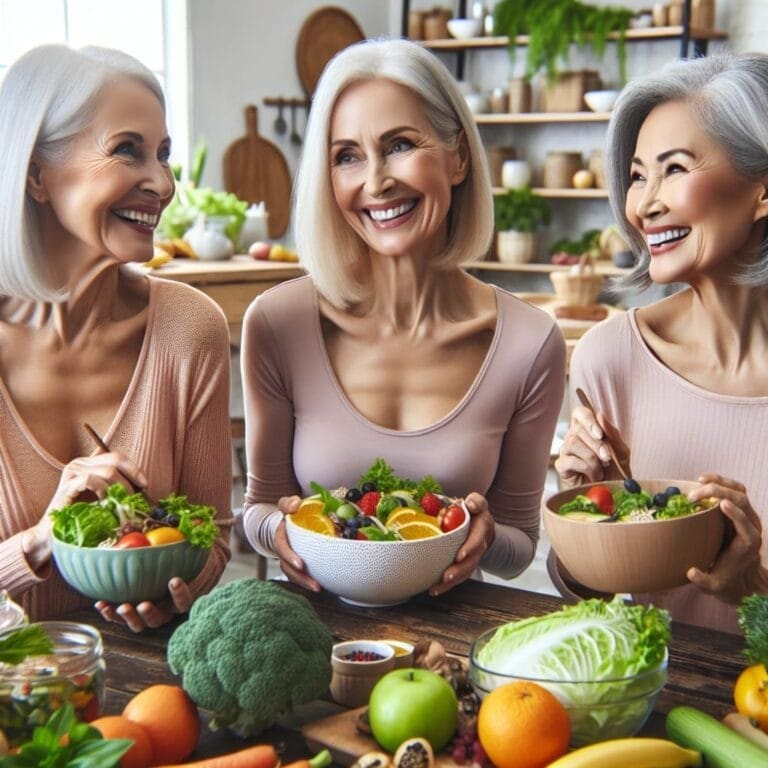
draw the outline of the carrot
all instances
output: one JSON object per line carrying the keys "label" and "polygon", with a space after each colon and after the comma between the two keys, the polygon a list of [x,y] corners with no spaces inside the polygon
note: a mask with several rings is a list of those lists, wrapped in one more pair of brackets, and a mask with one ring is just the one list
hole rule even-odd
{"label": "carrot", "polygon": [[332,760],[331,753],[326,749],[323,750],[310,759],[303,759],[287,764],[281,766],[281,768],[326,768],[331,764]]}
{"label": "carrot", "polygon": [[174,765],[159,766],[155,768],[276,768],[279,763],[279,757],[273,745],[262,744],[252,746],[222,755]]}

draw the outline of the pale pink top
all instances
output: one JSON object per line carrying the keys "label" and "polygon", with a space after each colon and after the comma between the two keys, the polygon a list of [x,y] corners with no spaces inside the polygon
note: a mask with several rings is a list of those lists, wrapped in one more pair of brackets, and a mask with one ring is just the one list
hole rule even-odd
{"label": "pale pink top", "polygon": [[[282,518],[273,506],[282,495],[309,495],[311,480],[329,488],[353,484],[378,456],[389,462],[397,475],[414,479],[430,474],[439,479],[447,495],[463,496],[474,490],[486,496],[496,523],[496,540],[481,564],[483,568],[507,578],[517,575],[532,561],[539,530],[539,506],[545,479],[551,442],[564,391],[565,345],[561,334],[551,317],[496,287],[497,323],[485,361],[469,390],[451,412],[434,424],[419,430],[397,431],[374,424],[359,413],[345,395],[332,368],[323,339],[317,295],[308,277],[281,284],[258,297],[251,305],[244,320],[242,359],[247,441],[250,448],[257,433],[270,435],[269,457],[258,466],[249,459],[244,525],[249,539],[258,550],[271,555],[274,531]],[[257,421],[253,403],[267,404],[265,421]],[[398,360],[392,360],[393,375],[397,375]]]}
{"label": "pale pink top", "polygon": [[[765,468],[765,449],[768,444],[768,397],[740,397],[717,394],[690,383],[661,363],[644,342],[633,310],[593,327],[577,344],[570,367],[571,403],[576,387],[584,388],[594,404],[620,431],[631,450],[632,475],[639,478],[667,478],[696,480],[701,473],[714,472],[744,483],[752,505],[762,520],[764,527],[768,527],[768,473]],[[706,594],[691,584],[667,592],[633,596],[640,600],[670,609],[675,620],[734,632],[738,631],[735,608]],[[768,562],[768,537],[763,536],[762,561]]]}
{"label": "pale pink top", "polygon": [[[190,501],[214,506],[223,520],[231,517],[231,431],[229,419],[229,330],[222,312],[206,295],[184,284],[151,278],[147,326],[134,374],[110,428],[101,438],[113,449],[122,451],[143,469],[149,482],[146,492],[150,499],[158,499],[172,492],[187,495]],[[57,487],[65,463],[48,453],[27,429],[0,378],[0,587],[8,590],[34,620],[53,617],[93,603],[66,586],[54,566],[39,574],[31,570],[22,551],[20,532],[38,523]],[[191,585],[196,595],[215,586],[229,557],[229,527],[224,527],[200,576]]]}

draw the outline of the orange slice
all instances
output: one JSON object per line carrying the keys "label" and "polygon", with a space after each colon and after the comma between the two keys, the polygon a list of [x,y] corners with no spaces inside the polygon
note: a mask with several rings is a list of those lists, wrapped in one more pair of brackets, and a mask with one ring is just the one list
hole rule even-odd
{"label": "orange slice", "polygon": [[411,508],[405,507],[398,507],[391,512],[386,519],[386,526],[395,530],[399,530],[399,528],[408,523],[417,522],[421,522],[434,524],[435,518]]}
{"label": "orange slice", "polygon": [[418,520],[404,524],[397,529],[397,533],[405,540],[413,540],[433,537],[441,534],[442,532],[438,526],[434,522],[428,521],[422,521]]}
{"label": "orange slice", "polygon": [[298,509],[292,516],[293,522],[303,528],[322,534],[335,537],[336,535],[336,529],[333,523],[325,512],[325,506],[322,500],[314,498],[309,498],[302,501]]}

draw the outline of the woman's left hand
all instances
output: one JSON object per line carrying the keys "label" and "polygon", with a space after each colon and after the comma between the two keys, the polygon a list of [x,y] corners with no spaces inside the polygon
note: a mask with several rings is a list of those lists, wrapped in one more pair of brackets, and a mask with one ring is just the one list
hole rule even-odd
{"label": "woman's left hand", "polygon": [[485,497],[477,493],[471,493],[465,499],[465,504],[470,514],[469,532],[465,541],[458,550],[454,563],[445,570],[441,580],[430,589],[430,595],[436,596],[444,593],[471,576],[477,568],[481,559],[492,544],[495,537],[495,524],[488,507]]}
{"label": "woman's left hand", "polygon": [[704,474],[699,479],[703,486],[689,495],[693,501],[711,497],[719,497],[721,512],[732,522],[733,536],[707,573],[693,566],[687,572],[688,579],[702,590],[729,604],[738,604],[742,597],[754,593],[765,593],[768,585],[768,570],[761,564],[760,553],[762,538],[762,523],[750,503],[744,485],[734,480],[715,474]]}
{"label": "woman's left hand", "polygon": [[170,621],[178,614],[187,612],[190,608],[194,599],[189,586],[181,578],[175,577],[168,584],[171,599],[156,603],[145,601],[135,606],[126,602],[116,607],[105,601],[99,601],[94,605],[106,621],[126,624],[133,631],[138,633],[148,628],[156,628]]}

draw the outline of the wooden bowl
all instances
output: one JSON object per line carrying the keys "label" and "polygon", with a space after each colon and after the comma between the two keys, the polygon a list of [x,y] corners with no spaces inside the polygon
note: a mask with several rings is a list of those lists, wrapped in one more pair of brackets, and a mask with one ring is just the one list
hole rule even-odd
{"label": "wooden bowl", "polygon": [[[648,522],[586,522],[559,515],[557,511],[562,505],[595,485],[604,485],[613,492],[622,486],[622,480],[589,484],[562,491],[546,499],[542,506],[543,522],[553,550],[565,568],[576,581],[592,589],[612,593],[636,593],[661,591],[689,583],[685,573],[693,565],[705,571],[712,565],[722,546],[726,523],[718,504],[687,516]],[[686,494],[700,484],[694,482],[671,480],[638,480],[642,488],[652,495],[674,485]]]}

